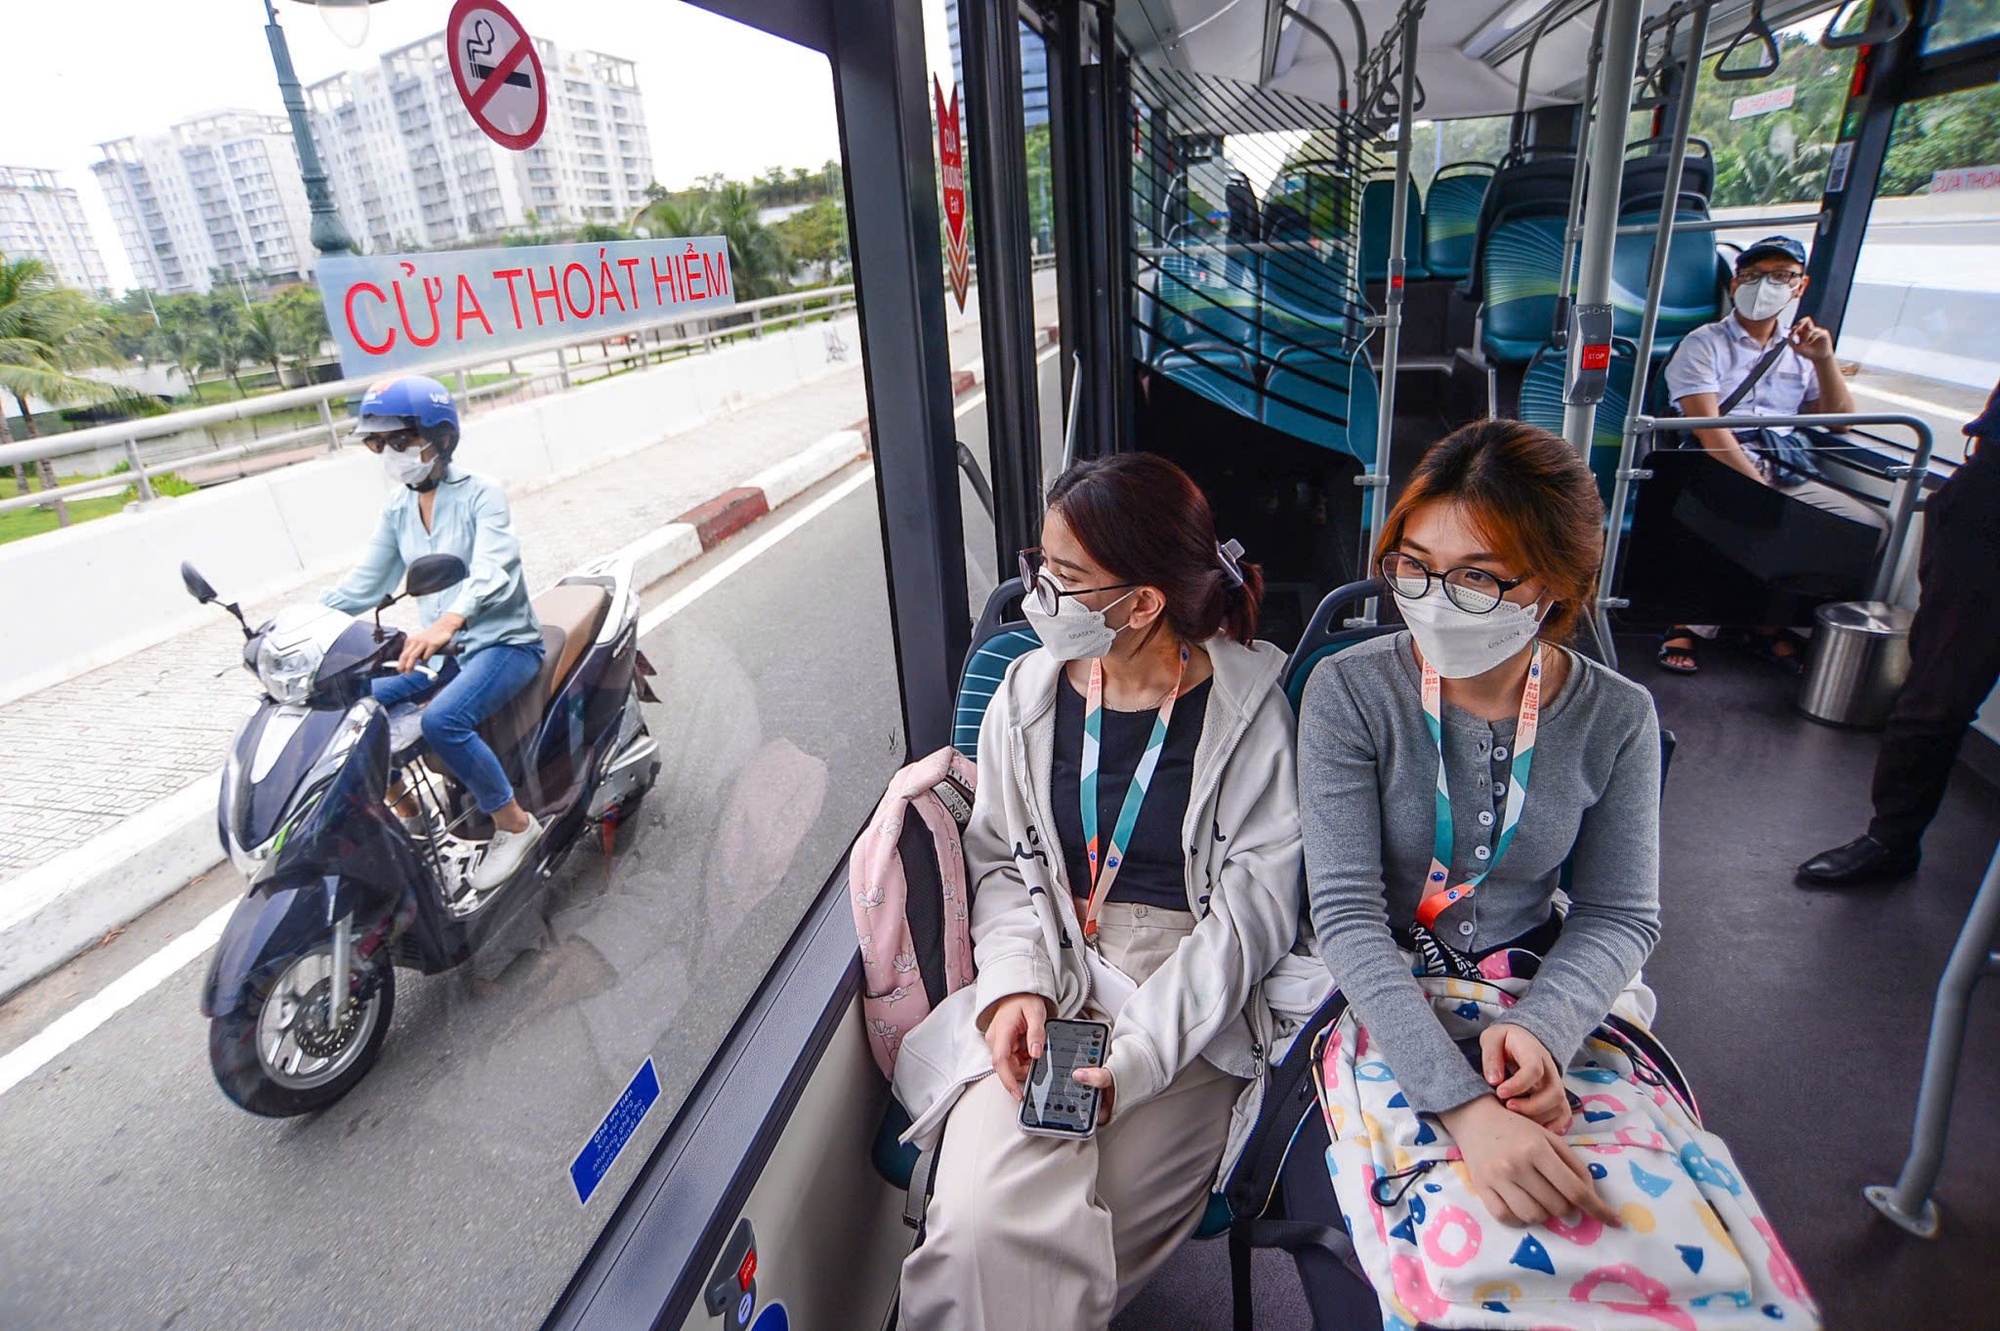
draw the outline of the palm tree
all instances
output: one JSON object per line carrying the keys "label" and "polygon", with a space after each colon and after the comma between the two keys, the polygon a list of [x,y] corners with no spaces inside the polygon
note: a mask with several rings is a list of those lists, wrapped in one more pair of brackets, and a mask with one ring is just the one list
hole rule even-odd
{"label": "palm tree", "polygon": [[748,299],[777,293],[789,264],[776,233],[757,219],[758,206],[749,188],[739,182],[725,181],[715,187],[657,199],[636,214],[634,224],[653,236],[685,236],[722,235],[726,241],[737,297]]}
{"label": "palm tree", "polygon": [[275,388],[282,389],[282,360],[291,353],[295,340],[281,315],[268,304],[261,304],[250,308],[242,326],[244,349],[251,358],[270,364],[273,370]]}
{"label": "palm tree", "polygon": [[[28,439],[39,436],[27,399],[31,396],[56,406],[134,399],[130,391],[74,373],[90,365],[116,362],[108,323],[100,310],[84,293],[62,286],[38,258],[8,260],[0,256],[0,388],[16,401]],[[52,465],[44,458],[37,463],[44,493],[55,494],[58,488]],[[28,490],[25,466],[16,466],[17,487],[22,494]],[[67,507],[59,497],[54,498],[60,525],[69,523]],[[4,414],[0,412],[0,443],[12,442]]]}
{"label": "palm tree", "polygon": [[239,398],[247,398],[247,392],[240,378],[240,366],[247,353],[248,340],[242,327],[230,321],[218,321],[206,336],[189,349],[190,359],[223,369],[239,393]]}

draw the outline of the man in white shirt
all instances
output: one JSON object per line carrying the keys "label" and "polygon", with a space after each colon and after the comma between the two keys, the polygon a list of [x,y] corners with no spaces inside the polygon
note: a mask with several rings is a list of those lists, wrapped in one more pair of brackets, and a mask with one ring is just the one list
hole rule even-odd
{"label": "man in white shirt", "polygon": [[[1721,403],[1743,384],[1779,337],[1788,345],[1727,414],[1774,416],[1855,412],[1854,401],[1836,360],[1832,336],[1809,318],[1801,318],[1786,331],[1779,328],[1781,314],[1806,290],[1805,250],[1799,241],[1782,235],[1763,238],[1739,254],[1730,290],[1734,309],[1724,318],[1684,336],[1663,370],[1667,391],[1685,417],[1722,416]],[[1692,432],[1694,441],[1724,464],[1787,495],[1845,519],[1887,531],[1883,511],[1820,480],[1808,441],[1784,429],[1747,430],[1705,429]],[[1676,627],[1663,639],[1659,663],[1675,673],[1694,673],[1694,641],[1686,627]],[[1797,643],[1773,638],[1772,656],[1796,668]],[[1698,636],[1713,637],[1714,629],[1703,629]]]}

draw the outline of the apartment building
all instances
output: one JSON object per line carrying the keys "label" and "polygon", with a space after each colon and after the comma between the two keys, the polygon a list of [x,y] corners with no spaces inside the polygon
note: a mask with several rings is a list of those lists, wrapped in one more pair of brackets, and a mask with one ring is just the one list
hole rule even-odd
{"label": "apartment building", "polygon": [[549,119],[539,144],[521,153],[506,150],[479,132],[457,97],[442,33],[388,52],[375,66],[314,83],[306,91],[315,141],[326,164],[343,219],[359,243],[372,253],[478,244],[495,235],[591,222],[622,223],[644,205],[653,164],[634,62],[594,52],[560,49],[551,41],[536,39],[549,86]]}
{"label": "apartment building", "polygon": [[109,276],[75,190],[61,186],[53,170],[0,165],[0,255],[10,259],[29,257],[40,259],[64,285],[95,293],[107,291]]}
{"label": "apartment building", "polygon": [[308,276],[317,258],[309,239],[310,215],[287,118],[237,108],[178,123],[162,134],[130,137],[98,145],[104,158],[93,166],[139,285],[161,293],[206,292],[215,281],[257,276],[269,280],[296,280]]}

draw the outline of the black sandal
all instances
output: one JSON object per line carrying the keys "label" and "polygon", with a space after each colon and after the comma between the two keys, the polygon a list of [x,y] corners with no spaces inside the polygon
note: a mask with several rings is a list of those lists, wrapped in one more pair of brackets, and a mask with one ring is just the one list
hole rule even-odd
{"label": "black sandal", "polygon": [[[1662,634],[1655,661],[1660,668],[1668,672],[1684,676],[1698,673],[1699,667],[1696,655],[1696,635],[1684,627],[1672,629]],[[1678,664],[1671,658],[1685,658]]]}
{"label": "black sandal", "polygon": [[1795,677],[1804,674],[1804,642],[1784,629],[1770,633],[1753,635],[1753,648],[1757,654],[1784,673]]}

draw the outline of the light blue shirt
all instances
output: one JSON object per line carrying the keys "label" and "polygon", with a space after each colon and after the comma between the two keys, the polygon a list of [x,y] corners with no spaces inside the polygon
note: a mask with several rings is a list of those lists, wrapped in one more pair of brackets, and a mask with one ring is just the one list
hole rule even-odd
{"label": "light blue shirt", "polygon": [[[1667,392],[1678,405],[1690,394],[1715,393],[1719,403],[1740,385],[1770,344],[1754,340],[1733,312],[1722,319],[1696,329],[1683,337],[1664,369]],[[1818,377],[1811,362],[1789,347],[1730,414],[1768,416],[1808,414],[1808,407],[1819,395]],[[1785,337],[1786,330],[1779,326],[1772,336]]]}
{"label": "light blue shirt", "polygon": [[408,564],[426,554],[450,553],[466,561],[470,576],[455,586],[417,600],[426,625],[448,612],[462,616],[467,624],[457,638],[465,654],[496,644],[540,644],[541,628],[530,603],[508,504],[499,483],[451,464],[437,489],[430,530],[424,529],[417,492],[401,487],[389,500],[360,563],[341,584],[321,597],[324,604],[349,613],[369,612],[386,595],[398,590]]}

